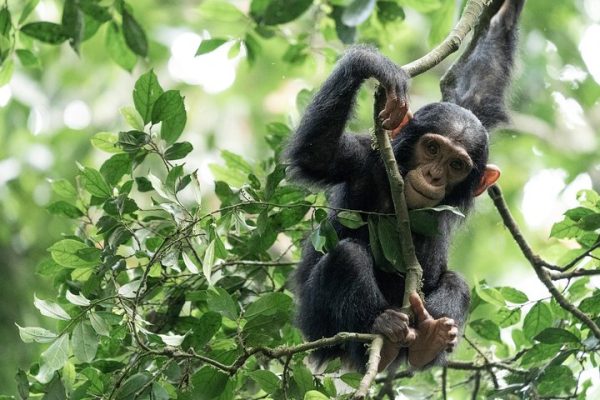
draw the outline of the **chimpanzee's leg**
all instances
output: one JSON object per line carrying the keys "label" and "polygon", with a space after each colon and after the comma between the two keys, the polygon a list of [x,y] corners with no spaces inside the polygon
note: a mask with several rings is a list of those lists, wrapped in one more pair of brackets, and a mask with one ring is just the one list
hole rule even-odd
{"label": "chimpanzee's leg", "polygon": [[[344,239],[332,250],[321,258],[313,265],[301,264],[297,274],[299,306],[298,311],[298,324],[309,341],[331,336],[341,331],[370,333],[374,321],[388,306],[375,280],[373,269],[373,260],[364,243],[351,239]],[[351,343],[345,346],[354,368],[363,369],[365,360],[365,348],[363,343]],[[341,354],[340,348],[316,351],[318,362]],[[315,254],[306,254],[303,258],[304,262],[316,261]],[[306,253],[315,250],[306,248]]]}

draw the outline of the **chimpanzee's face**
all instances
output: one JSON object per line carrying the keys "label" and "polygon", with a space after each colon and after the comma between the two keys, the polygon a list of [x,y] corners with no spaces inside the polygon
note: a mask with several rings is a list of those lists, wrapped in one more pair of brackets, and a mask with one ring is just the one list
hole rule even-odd
{"label": "chimpanzee's face", "polygon": [[473,167],[473,162],[464,147],[447,137],[433,133],[427,133],[420,137],[416,144],[410,169],[405,176],[405,194],[408,208],[412,209],[437,206],[446,195],[467,178]]}

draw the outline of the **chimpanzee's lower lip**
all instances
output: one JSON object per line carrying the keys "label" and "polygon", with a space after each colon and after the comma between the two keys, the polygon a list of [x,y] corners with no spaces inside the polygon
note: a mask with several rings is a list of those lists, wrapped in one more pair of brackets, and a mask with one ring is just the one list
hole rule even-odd
{"label": "chimpanzee's lower lip", "polygon": [[418,190],[415,186],[411,184],[412,187],[414,191],[418,193],[420,195],[426,198],[427,199],[434,201],[438,201],[440,199],[432,197],[425,194]]}

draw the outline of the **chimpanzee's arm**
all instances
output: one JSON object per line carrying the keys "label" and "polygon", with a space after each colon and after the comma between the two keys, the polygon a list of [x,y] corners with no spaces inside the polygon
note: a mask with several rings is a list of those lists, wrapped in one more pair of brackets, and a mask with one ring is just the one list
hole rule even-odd
{"label": "chimpanzee's arm", "polygon": [[368,154],[369,147],[360,142],[357,137],[344,133],[345,126],[350,117],[356,94],[364,80],[372,77],[378,80],[386,90],[387,100],[385,109],[382,113],[382,125],[388,129],[394,128],[401,122],[403,115],[398,115],[401,108],[405,106],[408,77],[399,67],[372,48],[362,46],[353,48],[347,52],[318,92],[306,110],[298,128],[288,148],[287,155],[292,167],[293,174],[312,183],[333,184],[342,182],[356,175]]}
{"label": "chimpanzee's arm", "polygon": [[451,67],[441,81],[441,87],[444,101],[452,102],[470,110],[476,115],[487,129],[491,129],[500,123],[507,122],[508,118],[505,102],[506,91],[509,85],[514,64],[515,52],[517,44],[517,22],[525,0],[494,0],[489,12],[483,16],[466,51]]}

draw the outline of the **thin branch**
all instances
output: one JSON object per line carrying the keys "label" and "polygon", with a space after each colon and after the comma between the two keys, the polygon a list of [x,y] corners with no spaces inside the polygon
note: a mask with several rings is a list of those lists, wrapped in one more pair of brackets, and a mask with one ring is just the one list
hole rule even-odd
{"label": "thin branch", "polygon": [[442,398],[443,400],[447,400],[447,370],[448,370],[447,366],[444,366],[442,369],[442,374],[441,378],[442,382]]}
{"label": "thin branch", "polygon": [[600,275],[600,270],[575,269],[577,270],[566,272],[548,271],[549,276],[552,280],[556,280],[569,279],[578,277],[587,276]]}
{"label": "thin branch", "polygon": [[600,241],[599,241],[586,251],[580,255],[576,257],[570,262],[560,269],[563,271],[565,271],[571,268],[585,258],[591,256],[591,253],[595,250],[599,248],[600,248]]}
{"label": "thin branch", "polygon": [[472,30],[482,14],[485,8],[490,5],[491,0],[469,0],[464,9],[463,14],[455,27],[445,39],[436,47],[424,56],[404,66],[403,69],[412,77],[416,76],[436,66],[451,54],[459,49],[462,42],[468,33]]}
{"label": "thin branch", "polygon": [[411,312],[409,298],[410,294],[414,292],[420,292],[422,283],[422,268],[416,256],[410,225],[408,210],[404,193],[404,181],[399,171],[388,134],[379,124],[375,124],[374,132],[381,156],[384,163],[390,186],[391,194],[395,210],[400,243],[403,257],[406,268],[404,295],[402,307],[402,311],[410,316]]}
{"label": "thin branch", "polygon": [[495,389],[499,389],[499,383],[497,378],[493,370],[492,364],[491,362],[487,357],[472,341],[465,336],[464,335],[464,340],[483,358],[484,362],[483,369],[485,369],[488,373],[489,374]]}
{"label": "thin branch", "polygon": [[478,370],[475,374],[474,383],[474,387],[472,393],[472,400],[477,400],[478,393],[480,388],[481,376],[481,372],[479,371]]}
{"label": "thin branch", "polygon": [[377,337],[373,340],[369,350],[369,359],[367,365],[367,371],[363,377],[361,381],[358,390],[354,393],[353,399],[360,400],[364,399],[368,394],[369,387],[370,387],[377,374],[381,357],[380,353],[383,345],[383,336],[377,334]]}
{"label": "thin branch", "polygon": [[578,308],[568,301],[553,284],[549,273],[545,268],[548,264],[534,253],[524,238],[519,228],[513,218],[502,195],[500,188],[496,184],[488,189],[488,193],[501,216],[504,224],[508,229],[521,250],[523,254],[530,263],[537,275],[539,279],[545,286],[561,307],[570,313],[588,327],[595,337],[600,339],[600,327],[590,318]]}

